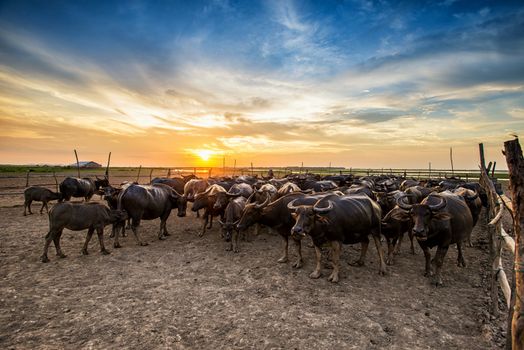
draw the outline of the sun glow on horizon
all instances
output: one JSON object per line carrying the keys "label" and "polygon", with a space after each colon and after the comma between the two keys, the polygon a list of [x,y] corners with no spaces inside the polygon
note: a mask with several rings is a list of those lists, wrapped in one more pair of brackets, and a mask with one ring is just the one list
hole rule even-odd
{"label": "sun glow on horizon", "polygon": [[210,158],[215,152],[211,150],[198,150],[194,152],[196,153],[195,154],[201,158],[202,160],[207,162]]}

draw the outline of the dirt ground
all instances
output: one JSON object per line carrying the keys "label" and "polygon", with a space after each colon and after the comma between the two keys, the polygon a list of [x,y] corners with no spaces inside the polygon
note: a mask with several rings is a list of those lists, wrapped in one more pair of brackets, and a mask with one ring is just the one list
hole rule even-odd
{"label": "dirt ground", "polygon": [[[138,247],[131,235],[121,240],[123,249],[112,249],[112,239],[105,235],[111,255],[101,256],[96,235],[91,240],[88,257],[80,254],[86,232],[63,231],[62,247],[68,258],[60,259],[54,255],[54,246],[49,249],[50,264],[39,262],[48,225],[47,215],[38,215],[39,204],[33,204],[34,215],[23,217],[22,195],[0,197],[0,345],[1,349],[70,348],[86,348],[257,349],[490,349],[504,345],[506,310],[501,302],[501,315],[495,318],[488,315],[488,258],[485,218],[481,217],[473,235],[474,247],[465,249],[467,268],[456,267],[457,250],[451,247],[445,260],[443,272],[444,287],[436,289],[423,275],[424,264],[421,249],[416,245],[416,255],[412,256],[406,239],[393,266],[389,266],[387,277],[379,276],[376,250],[371,243],[365,267],[354,267],[346,263],[357,259],[360,246],[343,246],[341,281],[337,284],[328,282],[329,268],[325,267],[321,279],[314,280],[307,277],[314,267],[314,249],[304,246],[305,266],[298,270],[292,269],[291,263],[277,264],[281,246],[281,238],[264,231],[249,242],[241,242],[241,253],[227,252],[216,225],[200,239],[197,234],[203,223],[190,212],[186,218],[177,218],[175,211],[167,221],[171,236],[165,241],[157,240],[158,220],[144,221],[141,227],[142,237],[150,246]],[[0,186],[21,180],[0,179]]]}

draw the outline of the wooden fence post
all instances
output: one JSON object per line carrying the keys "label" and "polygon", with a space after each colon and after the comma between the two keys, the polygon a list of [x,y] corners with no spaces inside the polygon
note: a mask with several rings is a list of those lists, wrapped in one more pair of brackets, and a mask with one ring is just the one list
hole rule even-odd
{"label": "wooden fence post", "polygon": [[80,169],[78,157],[76,149],[74,150],[77,166],[77,170],[78,178],[80,178]]}
{"label": "wooden fence post", "polygon": [[520,350],[524,349],[524,301],[521,299],[524,298],[524,243],[522,235],[524,234],[524,160],[518,139],[504,142],[505,154],[509,172],[510,185],[510,189],[512,193],[512,203],[514,218],[514,233],[516,246],[515,249],[515,304],[513,308],[513,312],[511,332],[512,340],[512,348],[515,350]]}
{"label": "wooden fence post", "polygon": [[53,170],[53,175],[55,182],[56,188],[56,192],[59,192],[59,187],[56,175],[56,174]]}
{"label": "wooden fence post", "polygon": [[105,176],[109,181],[109,172],[110,162],[111,156],[111,152],[109,152],[107,164],[105,172]]}
{"label": "wooden fence post", "polygon": [[138,171],[137,178],[136,182],[139,183],[139,180],[142,166],[140,164]]}

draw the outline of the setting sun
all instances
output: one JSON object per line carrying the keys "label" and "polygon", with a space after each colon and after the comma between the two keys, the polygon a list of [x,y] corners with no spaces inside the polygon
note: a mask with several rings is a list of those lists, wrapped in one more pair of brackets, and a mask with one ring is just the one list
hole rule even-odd
{"label": "setting sun", "polygon": [[204,161],[208,161],[211,156],[213,153],[213,151],[209,150],[200,150],[195,153]]}

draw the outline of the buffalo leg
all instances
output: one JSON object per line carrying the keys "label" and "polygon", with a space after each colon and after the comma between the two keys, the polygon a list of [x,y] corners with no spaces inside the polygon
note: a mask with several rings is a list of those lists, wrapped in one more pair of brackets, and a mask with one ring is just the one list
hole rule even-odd
{"label": "buffalo leg", "polygon": [[356,266],[363,266],[365,263],[365,258],[366,256],[369,243],[369,241],[368,237],[364,237],[366,238],[361,242],[361,252],[359,260],[355,261],[356,262],[351,263],[351,265]]}
{"label": "buffalo leg", "polygon": [[208,225],[207,229],[211,229],[212,228],[213,220],[213,216],[211,213],[209,216],[210,220],[209,218],[209,227]]}
{"label": "buffalo leg", "polygon": [[296,261],[293,263],[292,267],[297,269],[302,267],[303,265],[303,261],[301,247],[301,240],[299,240],[293,239],[297,255],[298,256]]}
{"label": "buffalo leg", "polygon": [[201,237],[205,234],[206,230],[206,227],[208,223],[209,217],[209,213],[208,215],[207,208],[204,214],[204,224],[201,233],[200,232],[199,237]]}
{"label": "buffalo leg", "polygon": [[384,259],[384,255],[380,239],[380,234],[374,234],[373,237],[379,258],[379,274],[384,275],[386,274],[386,265]]}
{"label": "buffalo leg", "polygon": [[410,232],[412,231],[408,232],[409,240],[410,238],[410,243],[411,245],[410,244],[411,254],[414,255],[415,255],[414,240],[414,236],[412,232]]}
{"label": "buffalo leg", "polygon": [[387,265],[393,265],[393,263],[394,259],[393,259],[395,251],[396,251],[396,247],[398,247],[398,240],[390,238],[386,238],[387,243],[388,247],[388,250],[386,262]]}
{"label": "buffalo leg", "polygon": [[234,253],[238,253],[239,251],[238,243],[239,239],[239,231],[235,229],[233,230],[232,239],[232,248]]}
{"label": "buffalo leg", "polygon": [[282,256],[276,261],[279,263],[286,263],[288,260],[288,237],[283,235],[282,234],[283,244],[283,249]]}
{"label": "buffalo leg", "polygon": [[85,241],[83,246],[82,253],[84,255],[88,255],[88,250],[87,250],[89,242],[94,232],[94,228],[89,228],[87,233]]}
{"label": "buffalo leg", "polygon": [[50,230],[45,237],[45,241],[44,246],[43,253],[41,257],[41,261],[44,263],[49,262],[48,254],[47,256],[49,246],[54,237],[55,233],[53,230]]}
{"label": "buffalo leg", "polygon": [[[404,233],[400,233],[400,234],[395,245],[393,253],[396,254],[400,254],[401,245],[404,237]],[[388,254],[389,256],[389,252],[388,250]],[[388,248],[389,250],[389,247]]]}
{"label": "buffalo leg", "polygon": [[140,223],[140,220],[137,220],[133,219],[132,222],[132,230],[133,232],[138,245],[143,246],[147,246],[148,244],[147,242],[143,242],[140,238],[138,230],[138,227]]}
{"label": "buffalo leg", "polygon": [[47,204],[44,200],[42,203],[42,206],[40,210],[40,214],[43,214],[43,210],[45,206],[46,208],[46,212],[47,210]]}
{"label": "buffalo leg", "polygon": [[113,246],[115,249],[120,248],[121,248],[118,237],[119,237],[120,225],[122,225],[122,230],[126,229],[125,228],[125,222],[119,222],[121,223],[114,224],[112,230],[112,235],[114,235],[114,241]]}
{"label": "buffalo leg", "polygon": [[463,255],[462,244],[462,242],[458,242],[457,245],[458,253],[457,266],[462,267],[466,267],[466,263]]}
{"label": "buffalo leg", "polygon": [[54,246],[55,244],[56,255],[61,258],[65,258],[67,256],[62,252],[60,244],[61,236],[63,232],[63,229],[62,229],[58,231],[57,232],[53,238]]}
{"label": "buffalo leg", "polygon": [[434,282],[437,287],[442,285],[443,284],[442,280],[441,271],[444,259],[448,250],[448,247],[441,247],[439,246],[435,255],[434,261],[433,262],[435,266],[435,278],[433,282]]}
{"label": "buffalo leg", "polygon": [[26,207],[27,209],[29,214],[32,214],[31,207],[32,200],[31,202],[31,200],[27,200],[26,202],[25,200],[24,207],[24,217],[26,214]]}
{"label": "buffalo leg", "polygon": [[167,232],[166,227],[166,220],[162,219],[161,219],[159,232],[158,237],[159,240],[164,240],[166,235],[164,234]]}
{"label": "buffalo leg", "polygon": [[103,255],[107,255],[111,253],[105,248],[103,234],[103,228],[97,228],[97,234],[100,246],[100,250]]}
{"label": "buffalo leg", "polygon": [[321,263],[322,253],[321,248],[316,245],[313,247],[315,248],[316,260],[316,265],[315,270],[308,276],[311,278],[315,279],[320,277],[321,275]]}
{"label": "buffalo leg", "polygon": [[333,270],[331,274],[328,278],[328,280],[336,284],[339,280],[339,265],[340,257],[341,243],[337,241],[332,241],[332,264]]}
{"label": "buffalo leg", "polygon": [[433,273],[431,263],[431,255],[429,247],[425,246],[426,245],[423,246],[419,241],[419,244],[421,248],[423,251],[425,259],[425,271],[424,276],[428,277],[433,275]]}

